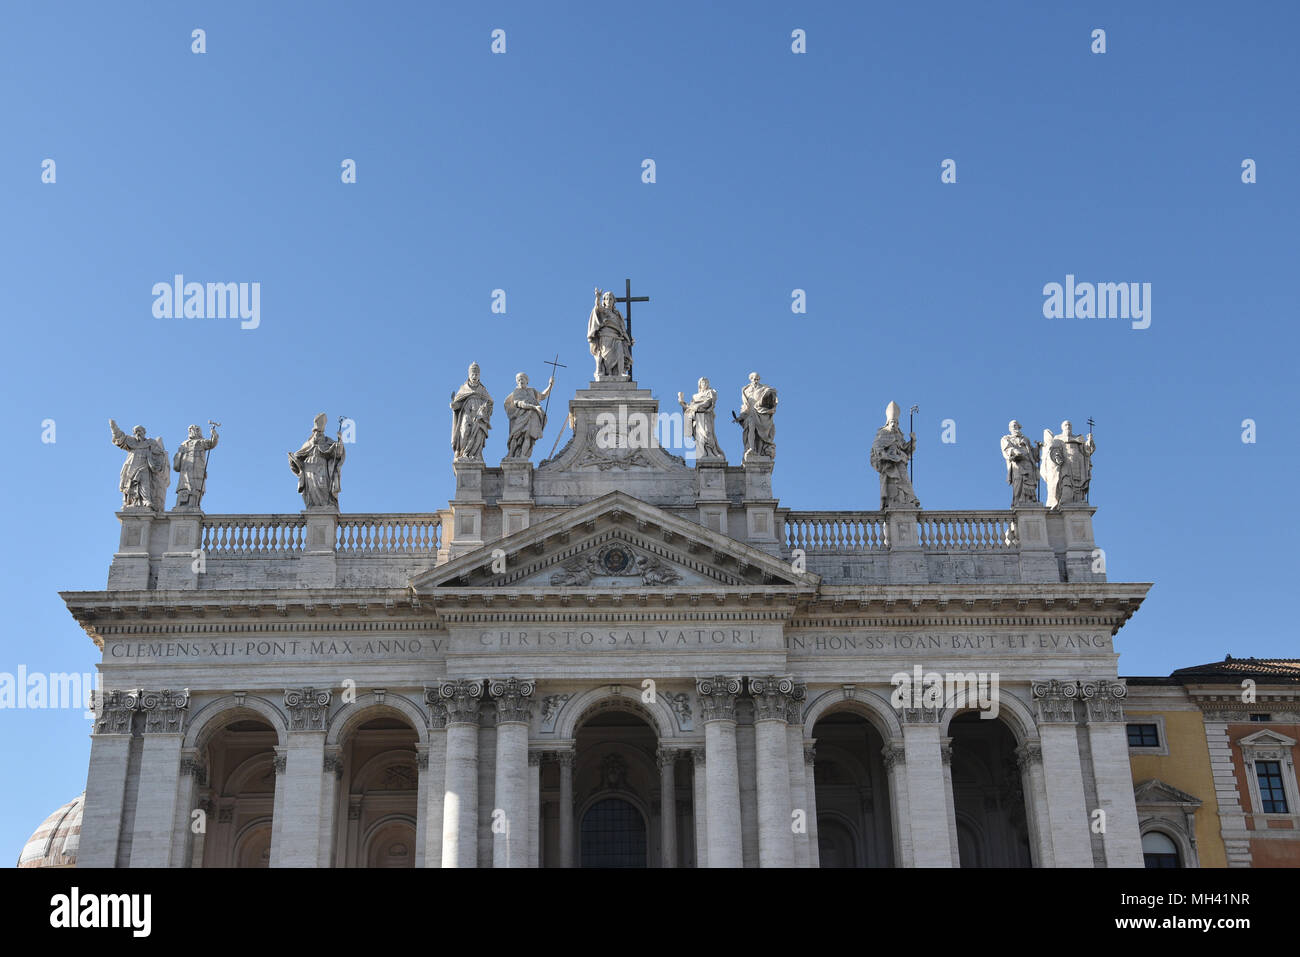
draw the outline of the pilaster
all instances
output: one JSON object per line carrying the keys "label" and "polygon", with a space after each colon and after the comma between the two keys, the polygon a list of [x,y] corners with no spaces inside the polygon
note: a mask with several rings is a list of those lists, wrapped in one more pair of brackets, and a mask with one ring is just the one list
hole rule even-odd
{"label": "pilaster", "polygon": [[1094,780],[1100,809],[1105,812],[1105,829],[1102,833],[1107,867],[1143,867],[1144,863],[1122,702],[1127,693],[1126,687],[1119,682],[1097,681],[1082,683],[1081,690],[1087,714],[1087,731],[1092,760]]}
{"label": "pilaster", "polygon": [[929,579],[928,569],[919,537],[918,522],[919,508],[892,507],[884,511],[888,550],[889,578],[890,584],[905,584],[926,583]]}
{"label": "pilaster", "polygon": [[152,544],[152,530],[156,520],[165,528],[165,523],[161,515],[148,508],[140,506],[129,506],[116,513],[121,524],[119,546],[110,566],[107,590],[144,590],[149,588],[150,553]]}
{"label": "pilaster", "polygon": [[1055,867],[1093,867],[1089,823],[1083,781],[1074,704],[1078,694],[1077,682],[1051,681],[1032,684],[1032,692],[1038,711],[1038,728],[1042,754],[1043,771]]}
{"label": "pilaster", "polygon": [[482,489],[485,466],[482,461],[472,460],[454,461],[453,466],[456,482],[455,498],[451,501],[452,523],[449,554],[452,559],[484,545],[483,530],[483,515],[485,506]]}
{"label": "pilaster", "polygon": [[171,590],[190,590],[198,588],[200,573],[196,568],[201,568],[201,534],[202,512],[197,509],[177,509],[168,514],[166,549],[162,556],[158,584],[160,588]]}
{"label": "pilaster", "polygon": [[158,692],[142,691],[138,698],[143,736],[130,862],[131,867],[172,867],[174,837],[181,772],[181,749],[185,721],[189,704],[189,690],[177,692],[164,690]]}
{"label": "pilaster", "polygon": [[299,587],[333,588],[336,584],[336,552],[337,528],[339,513],[335,506],[312,506],[303,511],[306,520],[304,548],[299,571]]}
{"label": "pilaster", "polygon": [[948,787],[939,723],[939,710],[935,708],[901,708],[904,754],[903,769],[907,783],[907,812],[915,867],[953,867],[953,851],[949,818],[950,796],[944,792]]}
{"label": "pilaster", "polygon": [[1026,583],[1058,583],[1062,577],[1048,533],[1046,506],[1039,504],[1023,504],[1012,506],[1018,541],[1020,572],[1020,581]]}

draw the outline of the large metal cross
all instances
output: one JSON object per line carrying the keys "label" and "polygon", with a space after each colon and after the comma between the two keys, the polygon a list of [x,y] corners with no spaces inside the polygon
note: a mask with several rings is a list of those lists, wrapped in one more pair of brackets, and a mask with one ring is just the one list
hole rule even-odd
{"label": "large metal cross", "polygon": [[[567,368],[567,365],[558,362],[558,351],[554,360],[548,360],[544,361],[544,364],[550,364],[553,368],[551,378],[553,382],[555,373],[558,368]],[[548,392],[544,411],[544,415],[549,411],[549,403],[550,393]]]}
{"label": "large metal cross", "polygon": [[625,288],[626,292],[624,297],[615,297],[616,303],[622,303],[626,305],[626,309],[627,331],[630,339],[632,336],[632,327],[631,304],[634,302],[649,302],[649,297],[633,297],[631,294],[630,279],[625,279]]}

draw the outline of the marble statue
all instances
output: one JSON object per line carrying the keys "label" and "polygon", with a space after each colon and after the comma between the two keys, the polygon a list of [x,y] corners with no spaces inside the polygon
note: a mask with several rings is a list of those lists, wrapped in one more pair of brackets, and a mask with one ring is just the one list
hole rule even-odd
{"label": "marble statue", "polygon": [[110,419],[111,436],[113,444],[129,453],[128,457],[121,470],[119,487],[123,497],[123,507],[146,507],[158,512],[165,511],[165,499],[170,479],[167,454],[161,438],[148,439],[145,427],[136,425],[130,435],[123,433],[114,420]]}
{"label": "marble statue", "polygon": [[1061,424],[1061,433],[1053,436],[1050,429],[1044,430],[1043,445],[1045,452],[1041,458],[1041,473],[1047,488],[1047,506],[1051,508],[1072,504],[1087,504],[1092,469],[1091,457],[1095,450],[1095,443],[1091,432],[1084,438],[1073,433],[1071,423],[1066,421]]}
{"label": "marble statue", "polygon": [[1012,505],[1034,504],[1038,502],[1039,459],[1041,444],[1033,442],[1024,435],[1019,422],[1014,420],[1009,423],[1009,433],[1001,438],[1001,451],[1007,467],[1007,481],[1013,491]]}
{"label": "marble statue", "polygon": [[332,441],[323,433],[328,420],[324,412],[315,417],[311,435],[297,452],[288,452],[290,470],[298,477],[297,491],[302,494],[305,507],[329,507],[338,508],[341,485],[341,467],[345,458],[345,449],[341,439],[341,431]]}
{"label": "marble statue", "polygon": [[504,404],[509,421],[509,433],[507,441],[507,457],[529,459],[535,443],[542,435],[546,424],[546,415],[542,404],[553,388],[554,380],[553,374],[545,390],[540,392],[530,387],[528,376],[521,371],[516,377],[516,389],[505,398]]}
{"label": "marble statue", "polygon": [[210,431],[210,438],[202,438],[201,428],[193,423],[188,428],[188,437],[179,446],[173,457],[173,468],[178,474],[176,508],[201,508],[201,499],[205,490],[208,453],[218,444],[219,437],[214,424]]}
{"label": "marble statue", "polygon": [[453,427],[451,441],[455,461],[482,461],[484,447],[491,427],[490,420],[493,409],[493,399],[481,381],[479,365],[475,362],[469,366],[467,380],[453,396],[450,405],[453,412]]}
{"label": "marble statue", "polygon": [[598,381],[615,377],[630,377],[632,366],[632,347],[634,340],[629,336],[623,316],[617,309],[614,293],[607,291],[603,292],[597,287],[595,291],[595,303],[589,315],[587,337],[591,353],[596,359],[595,379]]}
{"label": "marble statue", "polygon": [[739,416],[733,415],[733,419],[742,426],[745,450],[743,459],[748,460],[754,456],[773,458],[775,453],[774,436],[775,432],[774,413],[778,401],[776,389],[762,383],[756,371],[749,374],[749,384],[742,389],[742,408]]}
{"label": "marble statue", "polygon": [[869,454],[870,464],[880,474],[881,508],[904,507],[919,508],[920,504],[908,477],[908,466],[916,445],[915,433],[911,433],[909,438],[905,440],[899,425],[901,408],[892,400],[887,407],[887,424],[878,430]]}
{"label": "marble statue", "polygon": [[678,400],[684,412],[685,422],[694,439],[697,458],[725,458],[717,442],[715,419],[717,392],[711,388],[708,379],[703,377],[698,380],[698,390],[689,403],[685,402],[683,393],[678,392]]}

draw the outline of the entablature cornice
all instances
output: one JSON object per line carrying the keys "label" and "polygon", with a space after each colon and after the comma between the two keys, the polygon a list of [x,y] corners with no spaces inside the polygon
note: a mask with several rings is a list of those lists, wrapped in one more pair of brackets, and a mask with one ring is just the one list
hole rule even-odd
{"label": "entablature cornice", "polygon": [[1151,585],[1146,583],[1061,583],[1057,584],[962,585],[943,584],[880,586],[821,585],[815,598],[803,604],[790,621],[791,628],[874,628],[894,626],[940,626],[969,627],[992,626],[1107,627],[1113,636],[1142,603]]}

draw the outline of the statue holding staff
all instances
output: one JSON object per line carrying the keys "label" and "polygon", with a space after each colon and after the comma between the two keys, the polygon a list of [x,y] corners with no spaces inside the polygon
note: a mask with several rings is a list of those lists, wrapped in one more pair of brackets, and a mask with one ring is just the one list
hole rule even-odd
{"label": "statue holding staff", "polygon": [[290,470],[298,477],[297,491],[302,495],[305,507],[327,507],[338,508],[341,485],[341,467],[345,458],[345,449],[341,437],[341,428],[333,441],[323,433],[328,420],[324,412],[315,417],[311,435],[297,452],[288,452]]}
{"label": "statue holding staff", "polygon": [[509,394],[503,402],[509,421],[509,433],[507,441],[507,457],[529,459],[535,443],[543,434],[547,418],[542,402],[548,398],[554,384],[554,376],[551,377],[545,390],[540,392],[530,387],[528,376],[522,372],[516,375],[516,389]]}
{"label": "statue holding staff", "polygon": [[908,466],[916,445],[915,432],[905,439],[899,426],[901,408],[892,400],[887,407],[887,424],[878,430],[869,455],[870,464],[879,473],[882,510],[894,507],[919,508],[920,504],[908,476]]}

